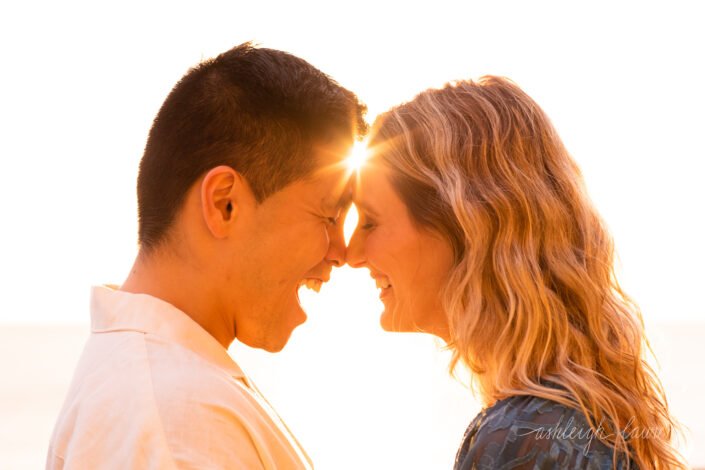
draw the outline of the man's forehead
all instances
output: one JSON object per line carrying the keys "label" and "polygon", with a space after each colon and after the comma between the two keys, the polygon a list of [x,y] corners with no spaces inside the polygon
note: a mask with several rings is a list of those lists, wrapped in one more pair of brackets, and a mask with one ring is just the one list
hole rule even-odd
{"label": "man's forehead", "polygon": [[333,167],[337,166],[343,163],[350,154],[355,140],[351,137],[340,137],[327,142],[320,142],[313,145],[313,156],[316,160],[317,164],[320,168]]}
{"label": "man's forehead", "polygon": [[310,181],[318,191],[322,191],[323,195],[319,194],[321,204],[324,208],[333,210],[349,205],[352,197],[351,192],[351,174],[345,161],[353,148],[353,139],[336,139],[336,142],[315,146],[314,151],[318,166],[311,176]]}
{"label": "man's forehead", "polygon": [[341,178],[341,184],[336,185],[333,190],[326,195],[322,200],[322,204],[324,208],[332,210],[342,209],[348,206],[352,203],[352,182],[349,177],[347,178]]}

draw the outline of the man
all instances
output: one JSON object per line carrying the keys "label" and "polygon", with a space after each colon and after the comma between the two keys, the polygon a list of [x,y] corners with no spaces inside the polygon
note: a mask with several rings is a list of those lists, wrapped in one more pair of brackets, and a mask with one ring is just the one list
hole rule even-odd
{"label": "man", "polygon": [[286,53],[243,44],[188,71],[172,90],[154,120],[141,163],[137,185],[140,250],[130,274],[122,285],[93,287],[91,302],[91,333],[51,440],[47,463],[49,469],[129,468],[296,469],[310,468],[310,460],[278,417],[226,351],[235,338],[249,346],[273,352],[283,349],[294,328],[307,319],[298,301],[298,289],[303,283],[317,289],[329,279],[330,270],[346,261],[340,214],[348,207],[346,171],[342,163],[354,140],[365,132],[364,107],[355,96],[306,62]]}

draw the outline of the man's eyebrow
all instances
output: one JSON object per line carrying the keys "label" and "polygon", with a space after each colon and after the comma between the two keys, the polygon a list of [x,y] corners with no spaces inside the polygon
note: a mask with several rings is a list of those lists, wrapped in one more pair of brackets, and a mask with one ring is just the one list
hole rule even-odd
{"label": "man's eyebrow", "polygon": [[352,199],[351,195],[347,194],[343,194],[338,199],[328,198],[322,200],[322,206],[324,211],[334,211],[343,210],[350,207],[352,203]]}
{"label": "man's eyebrow", "polygon": [[348,184],[346,185],[341,194],[335,201],[333,197],[329,197],[322,200],[322,205],[325,210],[342,210],[350,207],[352,203],[352,191]]}
{"label": "man's eyebrow", "polygon": [[350,207],[352,203],[352,195],[351,191],[346,190],[341,196],[338,200],[335,206],[336,209],[345,209]]}

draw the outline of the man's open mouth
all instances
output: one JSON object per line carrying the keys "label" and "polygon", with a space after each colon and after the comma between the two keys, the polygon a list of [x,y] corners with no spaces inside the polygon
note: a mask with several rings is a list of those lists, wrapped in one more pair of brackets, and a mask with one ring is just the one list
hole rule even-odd
{"label": "man's open mouth", "polygon": [[320,290],[324,281],[320,279],[316,278],[305,278],[299,282],[298,287],[305,286],[309,289],[314,291],[318,293]]}

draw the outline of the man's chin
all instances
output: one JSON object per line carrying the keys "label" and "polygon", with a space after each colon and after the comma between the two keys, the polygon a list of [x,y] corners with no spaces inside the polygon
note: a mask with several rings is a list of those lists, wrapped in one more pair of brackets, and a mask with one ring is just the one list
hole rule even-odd
{"label": "man's chin", "polygon": [[284,349],[289,340],[291,336],[292,330],[284,337],[275,338],[271,336],[271,335],[256,342],[251,342],[241,341],[246,345],[252,348],[261,349],[267,352],[271,353],[275,353],[279,352]]}
{"label": "man's chin", "polygon": [[269,353],[277,353],[283,350],[283,349],[288,341],[288,340],[278,345],[269,345],[263,346],[259,348]]}
{"label": "man's chin", "polygon": [[287,316],[289,326],[286,331],[279,331],[277,336],[275,336],[275,332],[271,331],[267,338],[264,338],[261,345],[255,346],[268,352],[273,353],[280,352],[288,343],[295,329],[307,320],[307,315],[298,303],[295,308],[293,308]]}

